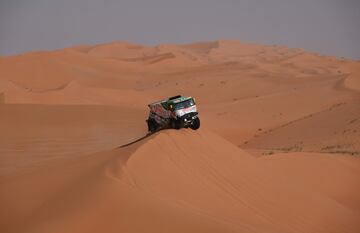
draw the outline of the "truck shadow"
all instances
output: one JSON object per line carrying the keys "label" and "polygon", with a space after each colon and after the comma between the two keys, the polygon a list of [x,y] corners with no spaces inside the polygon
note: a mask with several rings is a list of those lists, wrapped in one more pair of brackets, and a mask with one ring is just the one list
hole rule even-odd
{"label": "truck shadow", "polygon": [[152,135],[157,133],[161,131],[168,130],[174,130],[170,128],[161,128],[156,131],[154,132],[149,132],[144,136],[134,140],[130,142],[117,147],[118,148],[122,148],[130,146],[147,138]]}
{"label": "truck shadow", "polygon": [[157,133],[155,132],[153,133],[148,133],[144,136],[134,140],[126,144],[124,144],[116,148],[122,148],[127,147],[141,141],[145,139],[153,134]]}

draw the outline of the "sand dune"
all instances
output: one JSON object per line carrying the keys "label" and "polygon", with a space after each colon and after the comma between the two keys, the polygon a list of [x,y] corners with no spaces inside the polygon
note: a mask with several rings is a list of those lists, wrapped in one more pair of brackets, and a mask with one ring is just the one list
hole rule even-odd
{"label": "sand dune", "polygon": [[360,125],[358,120],[360,117],[359,101],[355,101],[349,103],[343,102],[321,112],[315,113],[273,129],[264,132],[247,142],[247,144],[242,146],[247,149],[252,147],[278,151],[316,151],[347,154],[352,155],[358,155],[360,150]]}
{"label": "sand dune", "polygon": [[0,93],[0,104],[4,104],[5,102],[5,97],[4,93]]}
{"label": "sand dune", "polygon": [[355,63],[353,63],[349,65],[349,66],[345,68],[347,73],[348,73],[348,78],[346,79],[345,84],[348,88],[356,90],[360,90],[360,80],[359,76],[360,72],[360,68],[358,64],[359,62]]}
{"label": "sand dune", "polygon": [[[220,40],[182,45],[169,44],[152,47],[120,42],[93,46],[82,45],[55,51],[33,52],[17,56],[0,58],[0,213],[0,232],[239,232],[358,232],[360,219],[360,162],[359,62],[322,56],[299,49],[243,43],[235,40]],[[147,103],[176,94],[193,95],[196,99],[203,127],[198,131],[186,130],[164,130],[152,135],[146,133]]]}
{"label": "sand dune", "polygon": [[[183,130],[177,132],[169,130],[149,138],[139,144],[123,149],[117,149],[92,155],[81,159],[72,159],[71,163],[62,163],[40,168],[27,174],[9,178],[2,182],[2,206],[14,206],[13,200],[14,189],[20,191],[16,196],[21,202],[17,202],[17,212],[9,219],[9,212],[2,218],[11,230],[17,228],[9,224],[23,218],[25,225],[19,226],[18,232],[97,232],[104,229],[113,233],[121,229],[137,232],[176,232],[189,231],[212,232],[224,231],[229,232],[328,232],[330,229],[335,232],[354,232],[359,226],[357,222],[359,214],[351,203],[351,198],[345,196],[344,200],[349,206],[340,204],[328,196],[330,192],[322,191],[322,186],[317,186],[314,180],[308,180],[301,175],[302,169],[288,173],[292,178],[284,181],[281,160],[275,163],[279,168],[274,171],[274,167],[263,166],[274,162],[268,159],[264,163],[217,136],[204,129],[196,133]],[[324,157],[308,155],[311,159],[312,168],[317,174],[324,169],[336,170],[340,173],[332,184],[342,185],[346,189],[331,194],[350,194],[355,204],[360,190],[350,189],[354,183],[341,183],[350,179],[354,182],[360,176],[359,167],[349,170],[350,157],[336,163]],[[322,160],[333,162],[321,169],[317,165]],[[29,185],[36,184],[43,175],[42,183],[36,185],[37,189],[29,189]],[[293,178],[305,180],[297,183]],[[312,185],[316,185],[317,189],[311,189]],[[319,225],[319,221],[326,223]],[[346,173],[341,172],[342,168]]]}
{"label": "sand dune", "polygon": [[360,202],[358,194],[359,193],[358,178],[360,170],[359,169],[359,160],[355,157],[336,155],[332,155],[321,153],[309,153],[291,152],[293,153],[279,154],[268,156],[264,156],[259,159],[262,162],[272,170],[272,173],[276,173],[281,176],[289,182],[304,185],[303,189],[310,189],[332,199],[338,203],[345,206],[349,209],[359,212],[360,208],[359,204]]}

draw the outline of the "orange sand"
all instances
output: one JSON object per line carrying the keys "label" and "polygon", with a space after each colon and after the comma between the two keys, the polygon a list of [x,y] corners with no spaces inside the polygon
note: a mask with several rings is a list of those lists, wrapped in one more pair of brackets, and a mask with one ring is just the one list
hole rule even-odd
{"label": "orange sand", "polygon": [[[150,47],[121,42],[92,46],[85,45],[49,52],[36,52],[0,59],[0,233],[31,232],[212,232],[315,232],[360,232],[360,85],[360,62],[321,56],[298,49],[242,43],[234,40],[221,40],[213,42],[201,42],[188,45],[162,45]],[[202,122],[201,130],[165,130],[141,139],[146,133],[147,103],[176,94],[192,95],[196,98]],[[135,141],[126,147],[118,147]]]}

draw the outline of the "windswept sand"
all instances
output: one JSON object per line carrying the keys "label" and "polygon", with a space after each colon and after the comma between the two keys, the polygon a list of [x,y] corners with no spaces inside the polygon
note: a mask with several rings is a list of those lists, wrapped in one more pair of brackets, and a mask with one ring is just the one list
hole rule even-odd
{"label": "windswept sand", "polygon": [[[85,45],[49,52],[36,52],[0,59],[0,232],[8,233],[25,232],[254,232],[327,232],[360,232],[360,85],[360,62],[323,56],[297,49],[241,43],[233,39],[182,45],[169,44],[150,47],[121,42],[92,46]],[[202,122],[201,130],[165,130],[146,137],[147,103],[176,94],[192,95],[196,98]]]}

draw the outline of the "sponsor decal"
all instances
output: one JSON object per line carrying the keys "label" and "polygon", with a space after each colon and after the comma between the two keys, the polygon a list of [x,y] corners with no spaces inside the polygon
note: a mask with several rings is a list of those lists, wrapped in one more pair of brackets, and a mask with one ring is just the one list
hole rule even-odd
{"label": "sponsor decal", "polygon": [[156,104],[156,105],[151,106],[151,111],[158,115],[162,117],[167,118],[170,116],[170,112],[163,108],[160,104]]}
{"label": "sponsor decal", "polygon": [[190,106],[192,107],[181,109],[176,111],[176,114],[181,117],[182,116],[188,113],[195,112],[196,112],[196,106]]}

